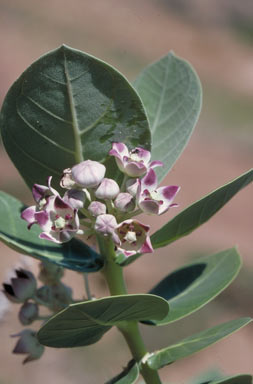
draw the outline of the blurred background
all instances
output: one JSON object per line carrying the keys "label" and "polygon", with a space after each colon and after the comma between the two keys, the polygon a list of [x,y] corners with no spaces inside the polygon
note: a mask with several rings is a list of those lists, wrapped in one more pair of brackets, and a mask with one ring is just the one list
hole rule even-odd
{"label": "blurred background", "polygon": [[[203,109],[194,134],[188,146],[167,177],[165,184],[177,184],[182,187],[177,199],[181,207],[156,220],[152,217],[152,231],[188,205],[220,186],[232,180],[252,167],[253,136],[252,132],[253,110],[253,0],[238,1],[234,0],[92,0],[75,0],[71,2],[64,0],[24,1],[0,0],[0,37],[1,51],[0,74],[0,104],[8,89],[20,74],[39,56],[63,43],[97,56],[113,65],[133,81],[142,68],[171,50],[191,63],[199,74],[203,87]],[[145,292],[171,271],[194,258],[237,245],[242,255],[244,266],[236,281],[216,299],[198,312],[169,326],[157,329],[146,327],[142,328],[148,348],[152,350],[160,348],[206,328],[237,317],[253,315],[252,193],[252,188],[248,187],[235,197],[209,222],[189,236],[154,254],[144,256],[125,270],[130,293]],[[120,334],[115,330],[110,331],[99,343],[83,349],[63,350],[47,349],[40,361],[22,366],[22,357],[10,354],[17,340],[9,337],[22,329],[17,319],[17,305],[10,306],[3,318],[5,299],[0,295],[0,332],[1,338],[0,361],[0,384],[49,383],[59,384],[76,383],[94,384],[103,383],[121,370],[126,364],[130,356]],[[180,361],[161,371],[162,381],[182,384],[206,371],[218,370],[225,374],[252,373],[253,339],[253,329],[250,325],[238,333],[198,354]],[[12,194],[27,203],[31,202],[31,195],[5,153],[4,149],[0,146],[0,189]],[[28,263],[35,272],[38,264],[18,255],[0,243],[1,262],[0,277],[2,281],[6,279],[11,269],[19,263]],[[90,278],[92,293],[98,296],[108,295],[103,279],[95,275]],[[74,291],[76,299],[82,297],[83,283],[81,277],[69,271],[66,275],[66,283],[75,282]]]}

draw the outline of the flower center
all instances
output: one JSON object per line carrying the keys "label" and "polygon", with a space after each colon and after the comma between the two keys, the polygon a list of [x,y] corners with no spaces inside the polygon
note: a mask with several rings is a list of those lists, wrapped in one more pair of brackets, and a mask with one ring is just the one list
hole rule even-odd
{"label": "flower center", "polygon": [[54,225],[56,229],[62,229],[64,228],[66,224],[66,220],[63,217],[59,216],[59,218],[58,216],[54,222]]}
{"label": "flower center", "polygon": [[132,231],[128,231],[124,238],[125,240],[131,244],[132,243],[136,242],[137,240],[136,233]]}
{"label": "flower center", "polygon": [[45,197],[43,198],[41,198],[38,205],[39,205],[39,210],[42,210],[45,205],[46,205],[47,201]]}
{"label": "flower center", "polygon": [[159,201],[161,200],[161,196],[160,193],[155,190],[154,189],[151,193],[150,191],[150,197],[154,200]]}

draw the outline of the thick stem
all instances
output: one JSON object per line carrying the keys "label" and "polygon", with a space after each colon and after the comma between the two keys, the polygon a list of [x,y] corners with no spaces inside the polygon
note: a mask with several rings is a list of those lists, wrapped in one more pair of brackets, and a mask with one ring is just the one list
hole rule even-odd
{"label": "thick stem", "polygon": [[[127,294],[127,291],[123,275],[123,268],[119,265],[115,263],[114,258],[115,258],[114,245],[111,239],[98,237],[97,238],[101,254],[104,256],[105,264],[103,271],[106,280],[111,294],[113,296]],[[123,321],[118,327],[119,331],[121,332],[125,339],[134,359],[138,362],[140,362],[148,352],[146,348],[139,330],[138,323],[134,321]],[[141,373],[146,383],[147,384],[162,384],[157,371],[150,368],[146,363],[142,363],[140,366]]]}

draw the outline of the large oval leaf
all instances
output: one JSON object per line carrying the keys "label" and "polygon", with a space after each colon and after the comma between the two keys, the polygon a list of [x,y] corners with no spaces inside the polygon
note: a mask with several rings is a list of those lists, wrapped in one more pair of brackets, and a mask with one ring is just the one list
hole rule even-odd
{"label": "large oval leaf", "polygon": [[238,178],[216,190],[195,203],[184,210],[176,216],[158,231],[154,233],[151,237],[152,244],[154,248],[157,248],[165,246],[182,237],[190,233],[208,220],[232,198],[237,193],[253,181],[253,170],[250,170]]}
{"label": "large oval leaf", "polygon": [[156,370],[161,368],[166,365],[170,364],[180,359],[191,355],[213,344],[231,334],[240,329],[251,322],[253,320],[250,318],[242,318],[233,320],[214,327],[208,329],[199,333],[182,340],[176,344],[170,346],[159,351],[154,352],[147,360],[149,367]]}
{"label": "large oval leaf", "polygon": [[[120,73],[110,66],[94,57],[66,46],[63,46],[43,56],[30,66],[13,85],[6,96],[2,110],[0,123],[4,145],[11,159],[29,186],[35,183],[44,184],[49,175],[54,176],[54,181],[58,182],[63,169],[71,166],[85,159],[90,159],[104,162],[108,157],[108,152],[113,141],[121,141],[130,147],[138,145],[150,149],[150,133],[147,119],[140,98],[134,89]],[[116,169],[115,161],[109,159],[110,168]]]}
{"label": "large oval leaf", "polygon": [[40,260],[52,262],[60,266],[77,271],[88,272],[95,272],[102,268],[103,262],[100,255],[85,244],[77,239],[73,239],[69,242],[61,245],[55,244],[45,240],[40,239],[38,236],[40,231],[38,226],[33,226],[29,231],[27,228],[27,224],[20,216],[21,211],[25,208],[23,204],[13,197],[1,191],[0,192],[0,240],[2,241],[8,246],[19,252],[36,258]]}
{"label": "large oval leaf", "polygon": [[156,319],[161,319],[167,315],[169,308],[168,303],[163,299],[157,296],[140,294],[142,295],[124,295],[104,298],[96,300],[71,305],[50,319],[39,331],[38,336],[40,343],[52,347],[60,348],[65,347],[73,347],[89,345],[96,342],[114,325],[120,324],[123,321],[134,321]]}
{"label": "large oval leaf", "polygon": [[139,368],[138,363],[137,363],[133,360],[131,360],[126,368],[118,375],[112,379],[106,382],[105,384],[134,384],[137,380],[139,376]]}
{"label": "large oval leaf", "polygon": [[198,259],[191,263],[184,266],[170,274],[149,292],[151,293],[160,296],[167,300],[170,307],[170,311],[164,319],[157,321],[150,322],[150,324],[157,325],[164,325],[175,321],[187,316],[196,311],[212,300],[230,284],[239,272],[241,265],[240,257],[236,249],[229,249],[213,255],[203,257]]}
{"label": "large oval leaf", "polygon": [[163,179],[180,155],[187,143],[191,135],[200,113],[202,97],[201,85],[198,77],[189,63],[177,57],[172,52],[150,65],[141,72],[134,84],[144,104],[149,119],[152,136],[152,156],[153,160],[160,160],[164,162],[164,167],[157,169],[159,181]]}

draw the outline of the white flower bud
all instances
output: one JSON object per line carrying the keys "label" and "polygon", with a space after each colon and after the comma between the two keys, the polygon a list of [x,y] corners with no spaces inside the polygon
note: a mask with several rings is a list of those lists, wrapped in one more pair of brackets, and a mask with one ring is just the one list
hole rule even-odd
{"label": "white flower bud", "polygon": [[71,171],[72,171],[72,178],[76,183],[84,188],[92,188],[98,186],[104,177],[106,169],[104,165],[98,162],[89,160],[86,160],[74,166]]}
{"label": "white flower bud", "polygon": [[100,199],[109,199],[109,200],[113,199],[119,194],[120,190],[118,184],[112,179],[104,178],[101,183],[97,189],[95,193],[96,197]]}
{"label": "white flower bud", "polygon": [[94,227],[96,231],[106,235],[111,234],[113,233],[115,228],[117,227],[117,223],[116,219],[113,215],[107,214],[102,214],[104,215],[99,215],[96,220],[95,225]]}
{"label": "white flower bud", "polygon": [[122,212],[128,212],[134,210],[135,206],[135,204],[133,196],[129,193],[119,193],[114,202],[115,207]]}
{"label": "white flower bud", "polygon": [[97,201],[92,201],[88,207],[88,210],[91,214],[92,216],[96,217],[100,215],[106,214],[106,205],[102,203]]}

